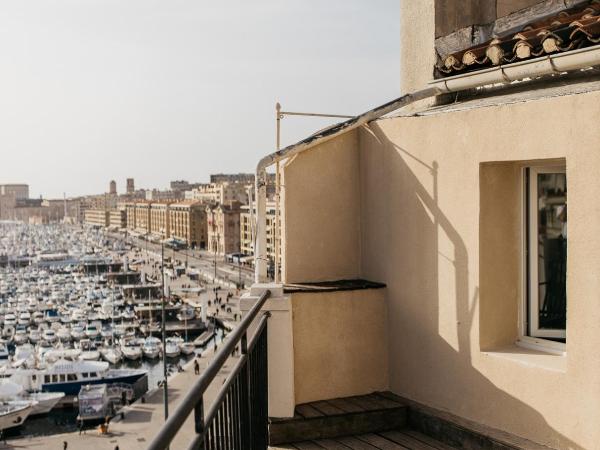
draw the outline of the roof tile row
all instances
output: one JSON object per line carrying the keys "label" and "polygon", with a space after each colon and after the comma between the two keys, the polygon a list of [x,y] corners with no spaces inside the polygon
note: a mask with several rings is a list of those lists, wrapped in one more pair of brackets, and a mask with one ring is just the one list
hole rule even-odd
{"label": "roof tile row", "polygon": [[438,68],[443,75],[449,76],[480,69],[491,66],[505,64],[553,53],[564,52],[600,43],[600,0],[591,0],[586,5],[563,11],[551,17],[529,23],[522,28],[518,33],[492,39],[483,44],[450,54],[441,61]]}

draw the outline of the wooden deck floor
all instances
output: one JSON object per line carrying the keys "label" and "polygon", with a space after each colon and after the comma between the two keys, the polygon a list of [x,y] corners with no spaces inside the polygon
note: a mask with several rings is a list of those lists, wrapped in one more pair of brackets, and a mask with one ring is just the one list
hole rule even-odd
{"label": "wooden deck floor", "polygon": [[398,431],[390,431],[373,434],[365,434],[361,435],[311,441],[306,441],[297,443],[278,446],[272,446],[268,448],[274,450],[290,449],[301,450],[321,450],[325,449],[330,450],[393,450],[401,449],[422,450],[448,450],[452,448],[418,432],[406,429]]}

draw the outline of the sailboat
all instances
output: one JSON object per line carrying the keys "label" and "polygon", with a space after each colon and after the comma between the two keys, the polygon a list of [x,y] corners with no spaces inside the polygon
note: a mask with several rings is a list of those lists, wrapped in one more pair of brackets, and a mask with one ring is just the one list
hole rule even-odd
{"label": "sailboat", "polygon": [[179,343],[179,348],[181,352],[185,355],[189,355],[195,353],[195,345],[188,341],[188,337],[187,320],[194,318],[195,314],[193,308],[186,306],[182,307],[178,315],[177,316],[179,320],[184,320],[185,338],[186,339]]}

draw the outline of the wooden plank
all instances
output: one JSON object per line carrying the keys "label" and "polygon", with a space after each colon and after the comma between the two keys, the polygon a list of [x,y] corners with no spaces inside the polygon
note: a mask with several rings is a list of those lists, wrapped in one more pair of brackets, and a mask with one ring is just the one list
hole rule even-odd
{"label": "wooden plank", "polygon": [[346,446],[336,440],[330,439],[324,439],[316,441],[317,444],[324,448],[328,450],[349,450],[349,447]]}
{"label": "wooden plank", "polygon": [[320,417],[324,416],[321,412],[313,407],[309,404],[303,404],[296,406],[296,411],[301,417],[306,418]]}
{"label": "wooden plank", "polygon": [[350,413],[355,412],[361,412],[365,410],[365,409],[358,405],[354,403],[350,402],[344,398],[339,398],[337,399],[328,400],[328,404],[329,403],[338,408]]}
{"label": "wooden plank", "polygon": [[348,397],[347,400],[360,406],[367,411],[372,411],[384,409],[375,399],[377,397],[373,397],[370,395],[366,395],[362,396],[358,396]]}
{"label": "wooden plank", "polygon": [[309,405],[313,407],[319,411],[324,415],[328,416],[344,414],[346,411],[332,404],[327,401],[317,401],[319,402],[314,402]]}
{"label": "wooden plank", "polygon": [[399,450],[409,448],[402,445],[387,439],[382,436],[375,434],[365,434],[357,436],[357,439],[367,442],[372,445],[382,450]]}
{"label": "wooden plank", "polygon": [[299,450],[321,450],[325,447],[323,447],[311,441],[305,441],[301,442],[295,443],[293,445]]}
{"label": "wooden plank", "polygon": [[387,431],[379,433],[382,436],[392,441],[414,450],[437,450],[436,448],[399,431]]}
{"label": "wooden plank", "polygon": [[394,398],[385,395],[381,392],[378,392],[373,394],[378,400],[380,402],[387,407],[391,408],[396,407],[404,406],[405,404]]}
{"label": "wooden plank", "polygon": [[376,447],[368,443],[358,439],[354,437],[342,437],[335,439],[339,442],[343,444],[353,450],[381,450]]}
{"label": "wooden plank", "polygon": [[448,445],[422,433],[408,429],[404,429],[406,430],[402,430],[404,434],[408,435],[425,443],[440,450],[453,450],[454,448]]}

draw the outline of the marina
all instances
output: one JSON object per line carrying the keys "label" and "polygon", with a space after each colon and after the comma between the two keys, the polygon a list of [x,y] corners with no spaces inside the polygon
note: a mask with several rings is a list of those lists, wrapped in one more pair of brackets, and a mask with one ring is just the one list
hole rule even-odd
{"label": "marina", "polygon": [[[151,280],[148,271],[156,269],[156,262],[136,260],[139,250],[96,229],[59,224],[46,226],[0,223],[0,298],[0,397],[4,401],[0,414],[0,432],[9,437],[29,437],[77,430],[79,422],[91,423],[112,415],[129,403],[152,392],[163,380],[163,357],[170,375],[176,375],[193,357],[199,357],[223,339],[225,331],[216,318],[207,316],[207,301],[191,300],[176,294],[167,296],[163,309],[161,295],[163,286]],[[162,342],[163,326],[161,318],[164,310],[165,346]],[[199,286],[190,290],[197,294],[207,293]],[[169,279],[183,275],[186,271],[177,271]],[[130,269],[129,260],[135,261],[137,270]]]}

